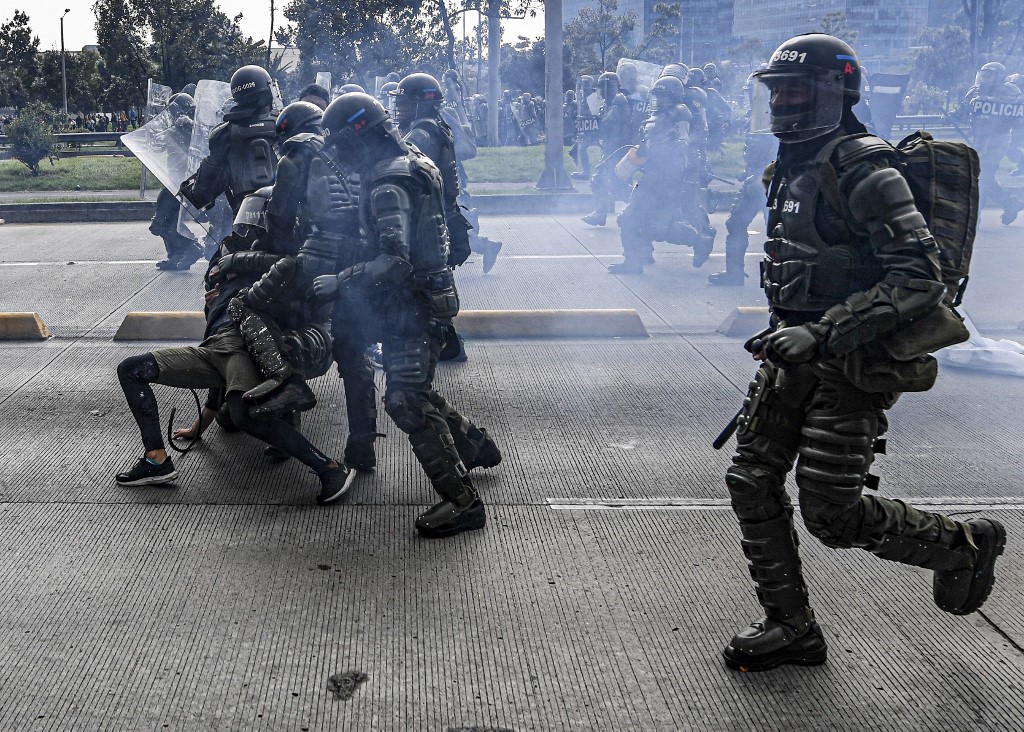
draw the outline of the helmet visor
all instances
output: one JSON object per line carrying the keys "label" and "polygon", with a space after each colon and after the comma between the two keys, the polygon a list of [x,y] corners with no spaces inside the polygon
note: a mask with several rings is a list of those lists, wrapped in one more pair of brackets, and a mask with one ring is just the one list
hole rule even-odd
{"label": "helmet visor", "polygon": [[837,128],[842,117],[844,98],[844,80],[842,74],[835,71],[811,67],[791,70],[755,72],[752,94],[751,132],[757,134],[773,134],[783,141],[798,141],[810,139],[827,133]]}

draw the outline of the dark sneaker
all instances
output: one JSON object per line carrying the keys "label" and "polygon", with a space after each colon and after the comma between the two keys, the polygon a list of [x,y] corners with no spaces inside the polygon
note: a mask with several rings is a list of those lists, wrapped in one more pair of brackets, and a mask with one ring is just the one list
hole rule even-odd
{"label": "dark sneaker", "polygon": [[443,501],[435,505],[416,518],[416,528],[420,535],[426,538],[443,538],[467,531],[483,529],[486,523],[486,514],[484,504],[478,497],[465,507],[460,507],[449,501]]}
{"label": "dark sneaker", "polygon": [[329,469],[319,476],[321,487],[316,499],[319,505],[328,505],[341,499],[350,488],[355,478],[355,471],[351,471],[342,465]]}
{"label": "dark sneaker", "polygon": [[997,557],[1003,553],[1006,539],[1005,528],[997,521],[986,518],[973,518],[964,522],[971,533],[977,552],[971,567],[955,570],[935,570],[933,578],[933,595],[938,608],[956,615],[966,615],[979,610],[988,597],[994,584],[994,568]]}
{"label": "dark sneaker", "polygon": [[467,471],[477,468],[491,468],[497,466],[502,460],[502,455],[497,445],[488,435],[486,429],[481,429],[484,439],[479,448],[478,452],[470,459],[463,462]]}
{"label": "dark sneaker", "polygon": [[503,246],[502,242],[488,239],[484,237],[480,237],[481,242],[485,247],[483,254],[482,265],[482,270],[484,274],[488,274],[495,264],[497,257]]}
{"label": "dark sneaker", "polygon": [[295,375],[285,380],[279,389],[261,402],[250,407],[250,415],[258,418],[287,413],[308,411],[317,404],[315,395],[303,379]]}
{"label": "dark sneaker", "polygon": [[606,215],[597,212],[593,212],[581,218],[583,222],[593,226],[605,226],[606,222]]}
{"label": "dark sneaker", "polygon": [[165,271],[171,271],[176,270],[176,261],[169,259],[164,259],[166,260],[161,260],[156,263],[156,268]]}
{"label": "dark sneaker", "polygon": [[784,664],[811,666],[824,663],[827,659],[827,645],[820,628],[813,618],[813,612],[807,608],[806,614],[782,621],[765,618],[756,621],[736,635],[722,652],[727,667],[744,672],[754,672],[768,670]]}
{"label": "dark sneaker", "polygon": [[172,482],[177,478],[177,472],[169,455],[164,462],[158,465],[151,462],[145,457],[140,458],[138,462],[131,470],[117,474],[115,478],[118,484],[128,486],[160,485]]}
{"label": "dark sneaker", "polygon": [[742,272],[734,272],[724,271],[711,274],[708,277],[709,284],[717,286],[736,286],[740,287],[744,286],[746,275]]}
{"label": "dark sneaker", "polygon": [[620,263],[613,264],[608,266],[608,272],[614,275],[642,275],[645,267],[640,262],[627,260]]}

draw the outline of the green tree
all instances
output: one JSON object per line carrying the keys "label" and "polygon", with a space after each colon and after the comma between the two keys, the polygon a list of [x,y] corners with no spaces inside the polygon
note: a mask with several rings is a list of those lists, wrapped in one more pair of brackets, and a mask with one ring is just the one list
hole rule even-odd
{"label": "green tree", "polygon": [[100,53],[103,60],[102,70],[104,88],[101,94],[101,101],[111,109],[143,108],[148,80],[155,72],[150,60],[145,37],[146,27],[142,13],[133,0],[96,0],[93,9],[96,20],[95,26]]}
{"label": "green tree", "polygon": [[[70,112],[89,112],[98,110],[104,90],[104,82],[101,72],[102,60],[98,54],[92,51],[65,53],[65,61],[68,108]],[[63,109],[63,90],[61,68],[61,51],[52,50],[43,52],[40,56],[40,73],[32,85],[31,92],[33,99],[45,102],[56,108]]]}
{"label": "green tree", "polygon": [[603,71],[614,67],[621,57],[628,55],[627,44],[638,23],[636,15],[632,10],[618,16],[618,0],[599,0],[595,7],[581,9],[578,15],[565,27],[564,46],[571,52],[573,76]]}
{"label": "green tree", "polygon": [[631,50],[630,57],[641,58],[657,63],[665,64],[678,60],[680,53],[680,39],[681,3],[658,2],[652,7],[652,19],[649,31],[637,46]]}
{"label": "green tree", "polygon": [[968,31],[960,25],[952,24],[936,28],[927,28],[919,35],[916,48],[910,53],[911,73],[913,79],[929,86],[950,90],[963,89],[973,79],[974,71],[971,61],[970,37]]}
{"label": "green tree", "polygon": [[822,17],[821,24],[821,32],[831,35],[842,40],[854,48],[859,36],[859,32],[850,26],[846,14],[841,11],[834,11],[826,14]]}
{"label": "green tree", "polygon": [[64,114],[49,105],[41,102],[31,102],[22,109],[14,120],[6,126],[5,131],[9,139],[11,156],[26,165],[35,177],[40,174],[40,161],[48,158],[52,165],[57,159],[55,130]]}
{"label": "green tree", "polygon": [[504,87],[528,92],[534,95],[545,96],[545,58],[544,51],[545,45],[543,39],[538,39],[531,43],[525,37],[520,37],[516,44],[501,44],[500,76]]}
{"label": "green tree", "polygon": [[37,56],[40,38],[32,35],[27,14],[16,9],[12,18],[0,26],[0,106],[11,106],[20,107],[28,101],[28,90],[38,73]]}
{"label": "green tree", "polygon": [[727,49],[729,55],[737,64],[741,64],[750,71],[763,62],[767,62],[772,52],[762,39],[751,37],[745,37]]}

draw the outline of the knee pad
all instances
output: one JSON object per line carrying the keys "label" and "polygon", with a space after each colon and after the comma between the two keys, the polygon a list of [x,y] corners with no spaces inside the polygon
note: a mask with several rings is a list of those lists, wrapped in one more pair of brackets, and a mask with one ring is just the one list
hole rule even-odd
{"label": "knee pad", "polygon": [[845,502],[839,500],[833,501],[816,494],[800,490],[799,502],[802,517],[807,530],[829,548],[850,548],[861,545],[857,541],[865,532],[864,514],[861,496]]}
{"label": "knee pad", "polygon": [[428,425],[424,414],[423,406],[418,396],[414,393],[398,390],[390,390],[386,392],[384,399],[385,410],[399,429],[408,434],[415,433]]}
{"label": "knee pad", "polygon": [[761,522],[773,519],[783,514],[792,512],[791,504],[779,480],[764,471],[733,465],[726,472],[725,481],[728,488],[733,509],[741,522]]}
{"label": "knee pad", "polygon": [[159,377],[159,368],[152,353],[146,353],[124,359],[117,367],[118,379],[122,385],[133,382],[138,383],[152,383]]}

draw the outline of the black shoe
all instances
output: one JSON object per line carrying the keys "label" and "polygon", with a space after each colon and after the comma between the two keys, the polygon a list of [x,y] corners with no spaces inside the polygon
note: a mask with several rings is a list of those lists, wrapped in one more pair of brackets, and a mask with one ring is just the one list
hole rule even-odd
{"label": "black shoe", "polygon": [[350,434],[347,439],[344,454],[344,464],[353,470],[365,472],[375,469],[377,462],[375,453],[374,438],[378,435],[372,434],[368,439],[364,436]]}
{"label": "black shoe", "polygon": [[174,269],[181,271],[188,270],[196,262],[203,257],[204,251],[201,247],[196,244],[189,244],[180,257],[176,260]]}
{"label": "black shoe", "polygon": [[606,215],[597,212],[593,212],[581,218],[584,223],[595,226],[605,226],[606,222]]}
{"label": "black shoe", "polygon": [[613,264],[608,266],[609,273],[617,275],[642,275],[645,267],[639,261],[633,260],[627,260],[620,263]]}
{"label": "black shoe", "polygon": [[467,471],[477,468],[491,468],[497,466],[502,460],[502,455],[497,445],[488,435],[486,429],[481,429],[484,438],[475,456],[469,460],[465,460],[464,464]]}
{"label": "black shoe", "polygon": [[279,389],[262,401],[250,407],[250,415],[259,418],[292,412],[303,412],[311,409],[317,404],[315,395],[303,379],[299,376],[293,375],[284,381]]}
{"label": "black shoe", "polygon": [[324,473],[319,475],[321,489],[316,498],[318,505],[327,505],[340,500],[350,488],[355,478],[355,471],[351,471],[343,466],[331,467]]}
{"label": "black shoe", "polygon": [[128,486],[160,485],[172,482],[177,478],[178,474],[169,455],[164,462],[158,465],[150,462],[144,455],[131,470],[117,474],[115,478],[118,484]]}
{"label": "black shoe", "polygon": [[503,246],[503,242],[489,240],[484,237],[480,237],[481,241],[485,244],[485,251],[483,252],[482,269],[484,274],[489,273],[495,264],[497,257]]}
{"label": "black shoe", "polygon": [[707,262],[713,250],[714,238],[703,238],[699,244],[694,245],[694,251],[692,265],[695,268],[700,268]]}
{"label": "black shoe", "polygon": [[415,524],[420,535],[426,538],[443,538],[467,531],[482,529],[486,523],[486,514],[484,504],[477,498],[465,507],[460,507],[449,501],[443,501],[435,505],[417,517]]}
{"label": "black shoe", "polygon": [[1003,553],[1006,539],[1005,528],[996,520],[985,518],[972,518],[965,522],[970,531],[977,550],[972,566],[956,570],[935,570],[933,578],[933,597],[939,608],[954,615],[966,615],[978,611],[988,597],[994,584],[994,568],[997,557]]}
{"label": "black shoe", "polygon": [[736,635],[722,652],[727,667],[745,672],[752,672],[768,670],[784,664],[811,666],[825,663],[827,659],[827,646],[821,630],[808,608],[808,617],[798,616],[790,622],[783,622],[766,618],[756,621]]}
{"label": "black shoe", "polygon": [[576,171],[572,173],[571,172],[570,177],[575,180],[589,180],[590,175],[584,173],[579,171]]}
{"label": "black shoe", "polygon": [[454,339],[447,339],[438,357],[438,361],[464,362],[468,360],[463,339],[461,335],[456,334]]}
{"label": "black shoe", "polygon": [[717,286],[744,286],[746,275],[742,272],[736,272],[722,271],[724,272],[713,273],[708,276],[708,280],[709,284]]}
{"label": "black shoe", "polygon": [[175,260],[169,259],[164,259],[166,260],[161,260],[156,263],[156,268],[165,271],[172,271],[177,269],[177,265]]}
{"label": "black shoe", "polygon": [[1024,209],[1024,204],[1016,202],[1005,208],[1001,216],[1001,223],[1004,225],[1009,225],[1014,222],[1022,209]]}

